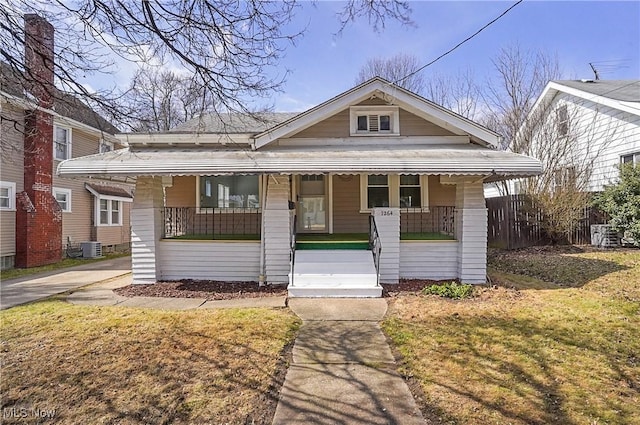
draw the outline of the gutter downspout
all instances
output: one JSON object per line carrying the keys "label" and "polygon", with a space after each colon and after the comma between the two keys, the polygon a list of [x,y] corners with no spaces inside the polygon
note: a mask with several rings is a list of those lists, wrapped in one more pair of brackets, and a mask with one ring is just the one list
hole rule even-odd
{"label": "gutter downspout", "polygon": [[265,261],[265,225],[264,214],[266,205],[268,182],[268,175],[263,174],[262,183],[262,188],[261,211],[262,211],[261,218],[261,226],[260,249],[260,265],[259,286],[264,286],[266,278]]}

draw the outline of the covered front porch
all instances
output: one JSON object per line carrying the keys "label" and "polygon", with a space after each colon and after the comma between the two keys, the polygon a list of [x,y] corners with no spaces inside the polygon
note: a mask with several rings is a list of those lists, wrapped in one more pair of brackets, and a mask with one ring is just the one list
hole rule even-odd
{"label": "covered front porch", "polygon": [[[399,183],[408,180],[399,175],[384,175],[390,184],[382,190],[368,182],[381,182],[364,174],[335,175],[328,173],[307,180],[304,175],[258,175],[257,194],[243,193],[232,184],[220,190],[219,205],[197,205],[207,193],[203,186],[204,176],[183,176],[171,178],[143,177],[138,180],[133,216],[140,215],[139,207],[156,204],[153,214],[158,218],[157,228],[158,240],[154,242],[154,274],[139,270],[134,263],[134,281],[149,284],[150,280],[199,279],[238,281],[258,281],[269,284],[287,284],[291,296],[381,296],[380,283],[397,283],[401,278],[456,279],[466,276],[465,282],[484,283],[484,268],[461,266],[461,247],[469,247],[473,238],[471,218],[467,219],[467,232],[460,232],[459,223],[464,219],[463,212],[478,209],[485,218],[478,226],[486,229],[486,217],[481,183],[459,178],[446,178],[436,175],[414,175],[413,181],[423,183],[405,191]],[[486,233],[479,232],[478,253],[484,252]],[[134,238],[141,224],[148,228],[152,223],[149,219],[139,224],[134,218]],[[315,182],[315,189],[309,195],[303,181]],[[475,205],[471,204],[473,192],[477,194]],[[134,240],[134,257],[138,245]],[[418,201],[405,198],[418,196]],[[177,206],[179,202],[190,206]],[[154,199],[163,193],[162,199]]]}

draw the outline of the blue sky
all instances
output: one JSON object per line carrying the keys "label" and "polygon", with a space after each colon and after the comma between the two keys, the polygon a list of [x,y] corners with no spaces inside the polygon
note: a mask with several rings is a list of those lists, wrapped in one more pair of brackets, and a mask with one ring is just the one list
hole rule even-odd
{"label": "blue sky", "polygon": [[[283,93],[276,95],[275,106],[278,111],[295,111],[307,109],[353,86],[358,71],[369,58],[378,56],[387,57],[400,53],[414,54],[425,64],[448,50],[500,14],[514,2],[462,1],[439,2],[424,1],[411,3],[416,28],[403,27],[391,22],[383,33],[375,33],[364,19],[348,27],[340,37],[333,36],[339,27],[335,14],[340,7],[339,2],[320,2],[315,5],[305,4],[294,25],[308,22],[308,30],[296,46],[289,48],[282,65],[290,70]],[[563,79],[594,78],[588,62],[613,61],[602,65],[614,65],[612,72],[602,72],[602,79],[640,79],[640,2],[586,1],[540,1],[526,0],[506,15],[463,46],[422,72],[426,80],[435,73],[446,74],[471,69],[477,81],[485,81],[493,72],[491,60],[503,47],[516,44],[525,49],[540,50],[557,56],[563,72]]]}
{"label": "blue sky", "polygon": [[[512,5],[516,0],[504,1],[426,1],[410,2],[416,27],[404,27],[390,21],[384,31],[376,34],[365,19],[353,23],[338,37],[334,35],[340,29],[336,14],[343,3],[332,1],[305,2],[299,10],[295,21],[291,23],[291,33],[307,27],[306,33],[295,45],[287,48],[286,55],[276,73],[286,69],[290,71],[282,93],[275,93],[273,105],[277,111],[302,111],[318,104],[352,87],[359,70],[368,59],[374,57],[389,57],[399,53],[414,54],[423,63],[429,62],[472,34]],[[611,61],[601,65],[603,79],[640,79],[640,1],[547,1],[525,0],[498,21],[452,53],[421,73],[426,80],[436,74],[453,74],[470,69],[478,83],[484,83],[494,72],[491,60],[502,48],[517,44],[524,50],[540,51],[557,56],[565,79],[594,78],[588,62]],[[127,85],[136,67],[118,60],[120,71],[113,74],[104,86]]]}

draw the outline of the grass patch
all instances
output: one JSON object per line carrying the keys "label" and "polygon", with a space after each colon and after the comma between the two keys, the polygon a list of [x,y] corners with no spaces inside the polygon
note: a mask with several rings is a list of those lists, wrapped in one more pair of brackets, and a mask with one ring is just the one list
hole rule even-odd
{"label": "grass patch", "polygon": [[223,241],[227,240],[232,241],[242,241],[246,240],[249,241],[260,240],[260,234],[218,234],[214,235],[208,234],[195,234],[191,235],[184,235],[164,238],[167,240],[210,240]]}
{"label": "grass patch", "polygon": [[109,254],[101,258],[81,259],[83,258],[67,258],[53,264],[43,266],[28,268],[14,268],[0,271],[0,280],[7,280],[31,275],[44,272],[57,270],[65,268],[97,262],[131,255],[127,253],[117,253],[115,254]]}
{"label": "grass patch", "polygon": [[[55,423],[111,423],[134,424],[163,423],[187,424],[200,423],[271,423],[278,388],[274,388],[274,374],[278,369],[284,347],[291,343],[300,321],[286,310],[254,309],[209,311],[203,310],[181,312],[110,307],[80,307],[53,300],[36,303],[1,312],[2,327],[0,331],[2,370],[0,386],[3,410],[14,408],[55,410]],[[17,423],[23,419],[3,417],[3,423]]]}
{"label": "grass patch", "polygon": [[453,281],[440,284],[436,284],[428,286],[423,289],[422,293],[426,295],[437,295],[441,297],[453,299],[463,299],[472,297],[474,293],[474,286],[467,284],[461,284]]}
{"label": "grass patch", "polygon": [[474,299],[461,303],[446,302],[432,297],[398,297],[393,301],[383,327],[404,358],[401,372],[416,379],[424,393],[426,415],[446,424],[625,424],[638,423],[640,386],[640,250],[620,251],[560,253],[552,251],[526,254],[526,267],[520,263],[523,253],[501,253],[503,261],[493,263],[494,280],[505,286],[482,288]]}
{"label": "grass patch", "polygon": [[403,240],[454,240],[456,239],[452,236],[436,232],[432,232],[428,233],[400,233],[400,239]]}

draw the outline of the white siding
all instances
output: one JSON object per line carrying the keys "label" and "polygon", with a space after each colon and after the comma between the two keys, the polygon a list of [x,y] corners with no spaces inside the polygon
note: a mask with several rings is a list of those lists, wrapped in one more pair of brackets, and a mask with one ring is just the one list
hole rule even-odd
{"label": "white siding", "polygon": [[[593,170],[589,186],[589,191],[601,191],[604,185],[616,181],[618,174],[616,167],[620,162],[620,156],[626,154],[634,152],[640,152],[640,115],[636,115],[591,101],[560,92],[555,98],[550,110],[554,111],[562,105],[567,105],[569,113],[569,134],[575,138],[576,147],[573,153],[575,160],[594,159]],[[552,112],[548,119],[554,118]]]}
{"label": "white siding", "polygon": [[157,282],[160,268],[156,252],[157,245],[162,235],[162,217],[161,213],[163,202],[163,193],[161,177],[144,177],[140,176],[137,180],[136,187],[136,192],[131,212],[131,242],[132,264],[133,283],[152,284]]}
{"label": "white siding", "polygon": [[[380,258],[380,281],[383,283],[398,283],[399,279],[400,257],[400,213],[398,208],[377,208],[372,211],[381,242],[382,250]],[[386,211],[390,215],[383,215]]]}
{"label": "white siding", "polygon": [[262,215],[264,234],[265,258],[265,268],[267,283],[282,284],[288,283],[289,279],[288,275],[290,271],[290,249],[291,215],[288,204],[290,191],[289,176],[265,176],[268,180],[266,205]]}
{"label": "white siding", "polygon": [[458,260],[458,277],[464,283],[480,284],[486,282],[487,223],[487,211],[483,193],[483,183],[459,182],[456,187],[456,237],[459,241]]}
{"label": "white siding", "polygon": [[185,241],[176,241],[164,240],[159,242],[157,249],[158,260],[160,265],[159,279],[164,280],[195,279],[201,279],[225,281],[257,281],[260,273],[259,267],[260,263],[260,242]]}
{"label": "white siding", "polygon": [[400,241],[400,278],[407,279],[430,279],[434,280],[455,279],[458,277],[458,253],[459,245],[458,241]]}

